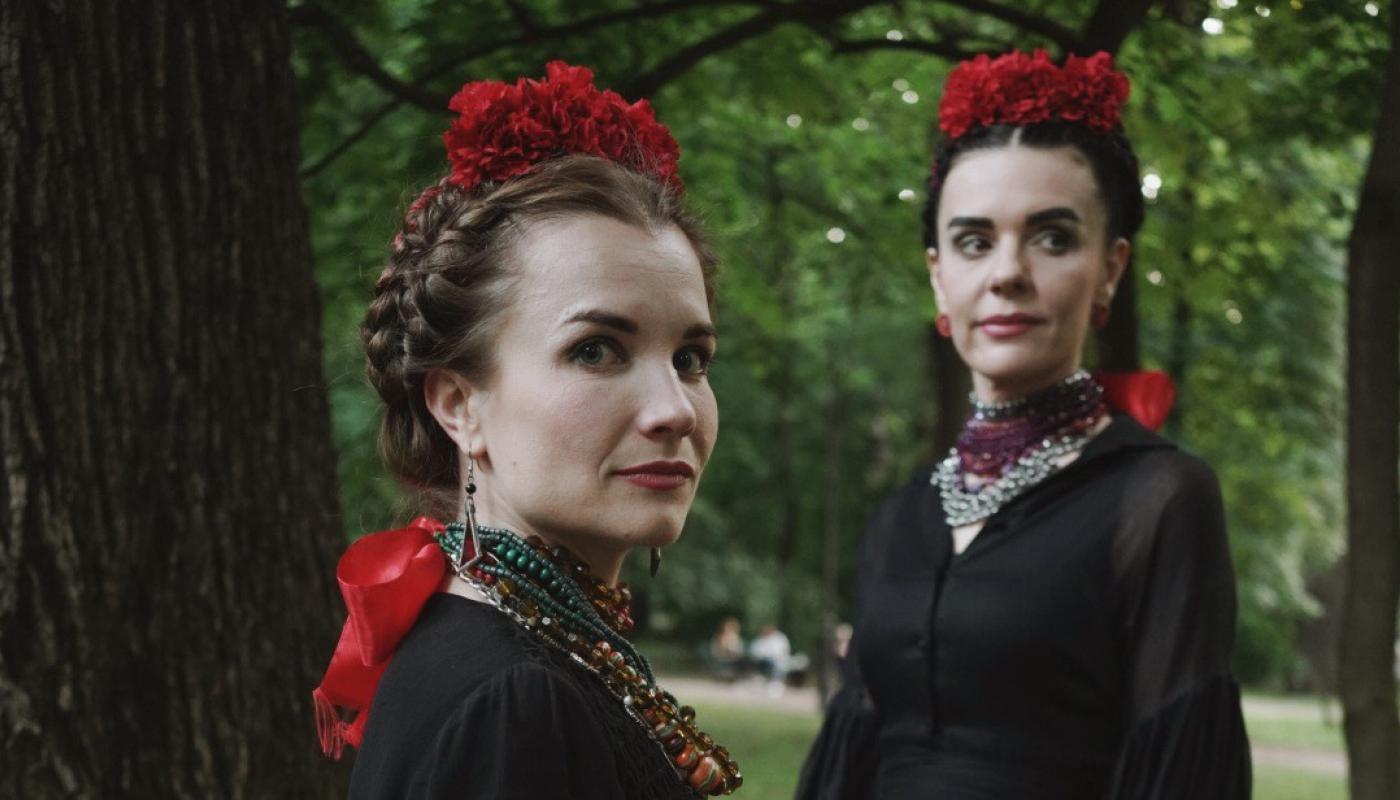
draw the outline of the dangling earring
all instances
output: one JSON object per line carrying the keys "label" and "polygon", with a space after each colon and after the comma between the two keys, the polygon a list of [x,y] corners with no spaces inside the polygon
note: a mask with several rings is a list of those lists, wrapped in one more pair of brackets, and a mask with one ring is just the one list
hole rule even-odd
{"label": "dangling earring", "polygon": [[1092,327],[1097,330],[1101,330],[1107,327],[1111,316],[1111,309],[1108,303],[1103,304],[1096,304],[1092,309],[1090,321]]}
{"label": "dangling earring", "polygon": [[941,313],[937,315],[935,322],[935,327],[940,336],[944,338],[951,338],[952,334],[950,317],[946,314]]}
{"label": "dangling earring", "polygon": [[475,459],[469,456],[468,460],[465,487],[465,523],[468,534],[474,543],[478,534],[474,496],[477,490],[474,477],[475,469]]}
{"label": "dangling earring", "polygon": [[649,570],[650,576],[654,578],[658,574],[661,564],[662,555],[660,547],[652,547],[650,550],[650,561]]}

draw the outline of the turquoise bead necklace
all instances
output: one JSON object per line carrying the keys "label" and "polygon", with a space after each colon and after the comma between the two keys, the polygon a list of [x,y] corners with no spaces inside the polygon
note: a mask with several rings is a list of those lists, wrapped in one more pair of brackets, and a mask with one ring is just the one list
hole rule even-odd
{"label": "turquoise bead necklace", "polygon": [[[650,664],[621,633],[619,618],[628,619],[625,615],[614,615],[612,625],[604,619],[597,604],[584,593],[578,580],[587,575],[587,568],[557,547],[550,551],[540,542],[529,542],[507,529],[477,526],[475,557],[463,564],[468,537],[467,526],[461,522],[453,522],[438,537],[439,544],[460,576],[464,571],[490,587],[505,579],[520,593],[534,602],[542,614],[570,630],[610,644],[615,652],[621,653],[626,662],[651,682],[655,680]],[[571,561],[578,576],[571,575],[559,565],[559,561]]]}
{"label": "turquoise bead necklace", "polygon": [[538,537],[523,538],[509,530],[476,525],[470,497],[475,485],[468,484],[467,522],[452,522],[436,538],[455,574],[479,590],[487,600],[544,641],[565,652],[593,674],[621,701],[625,710],[662,749],[681,781],[701,796],[728,795],[741,788],[743,777],[729,752],[695,725],[695,711],[658,686],[648,662],[622,634],[633,626],[628,607],[631,593],[623,584],[613,588],[590,574],[586,565],[562,548],[548,546]]}

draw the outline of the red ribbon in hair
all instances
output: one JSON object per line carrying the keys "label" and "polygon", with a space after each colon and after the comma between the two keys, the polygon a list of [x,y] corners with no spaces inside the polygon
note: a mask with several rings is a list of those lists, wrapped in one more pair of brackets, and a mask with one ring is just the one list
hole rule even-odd
{"label": "red ribbon in hair", "polygon": [[1169,375],[1161,371],[1139,371],[1135,372],[1097,372],[1093,377],[1103,387],[1105,403],[1113,410],[1129,414],[1144,426],[1153,431],[1159,430],[1167,419],[1176,397],[1176,387]]}
{"label": "red ribbon in hair", "polygon": [[[335,575],[349,613],[336,648],[322,681],[313,692],[320,745],[325,754],[338,760],[346,743],[358,748],[363,738],[369,706],[387,663],[405,634],[412,628],[427,598],[438,591],[448,573],[447,560],[433,536],[446,526],[426,516],[419,516],[406,528],[375,533],[358,539],[340,559]],[[348,720],[343,718],[338,708],[351,712]]]}

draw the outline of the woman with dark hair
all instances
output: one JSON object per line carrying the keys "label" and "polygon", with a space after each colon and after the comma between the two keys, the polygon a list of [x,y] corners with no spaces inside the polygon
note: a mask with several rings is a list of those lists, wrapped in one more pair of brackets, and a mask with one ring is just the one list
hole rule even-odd
{"label": "woman with dark hair", "polygon": [[862,547],[854,637],[845,677],[803,771],[799,798],[939,799],[1244,798],[1250,794],[1249,750],[1229,660],[1235,625],[1234,583],[1218,483],[1210,467],[1149,430],[1162,422],[1171,401],[1171,382],[1159,373],[1091,376],[1079,366],[1088,330],[1103,326],[1144,215],[1136,158],[1118,119],[1129,85],[1105,53],[1056,65],[1042,52],[965,61],[950,74],[941,105],[942,141],[930,173],[923,236],[941,336],[949,337],[972,374],[972,410],[949,458],[922,472],[875,511]]}
{"label": "woman with dark hair", "polygon": [[728,753],[695,725],[694,712],[658,687],[647,662],[628,641],[630,592],[617,580],[624,558],[636,547],[651,549],[654,573],[661,549],[678,538],[717,433],[717,408],[706,374],[717,340],[711,317],[715,259],[680,199],[676,143],[647,107],[594,87],[590,71],[553,61],[544,80],[469,83],[451,101],[460,116],[444,137],[453,170],[411,203],[362,325],[370,380],[385,402],[381,449],[389,468],[418,493],[431,516],[356,541],[337,566],[337,578],[350,613],[330,667],[315,695],[322,746],[333,757],[348,743],[359,748],[351,782],[351,797],[554,798],[689,798],[733,792],[742,780]]}

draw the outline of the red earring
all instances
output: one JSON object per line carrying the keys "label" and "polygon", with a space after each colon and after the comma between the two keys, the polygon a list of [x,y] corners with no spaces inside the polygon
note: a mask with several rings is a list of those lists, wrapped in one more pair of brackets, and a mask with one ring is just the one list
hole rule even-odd
{"label": "red earring", "polygon": [[1098,304],[1093,307],[1090,320],[1091,325],[1094,329],[1099,330],[1106,328],[1111,316],[1111,307],[1107,304]]}
{"label": "red earring", "polygon": [[935,327],[940,336],[947,338],[951,338],[952,334],[951,321],[947,314],[937,314],[935,322]]}

